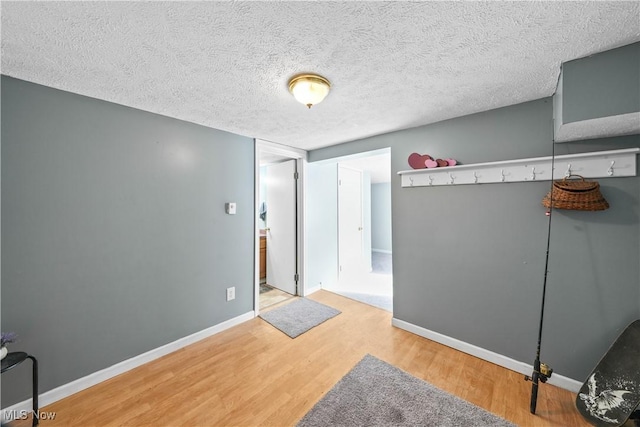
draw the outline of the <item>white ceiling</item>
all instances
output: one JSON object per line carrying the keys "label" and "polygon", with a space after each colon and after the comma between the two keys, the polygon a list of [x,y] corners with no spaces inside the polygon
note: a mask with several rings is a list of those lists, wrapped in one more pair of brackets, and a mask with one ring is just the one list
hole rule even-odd
{"label": "white ceiling", "polygon": [[[2,2],[2,74],[247,136],[305,149],[312,149],[553,95],[562,62],[640,40],[640,2],[143,2]],[[318,72],[330,80],[334,88],[324,102],[308,110],[287,93],[288,78],[300,72]]]}

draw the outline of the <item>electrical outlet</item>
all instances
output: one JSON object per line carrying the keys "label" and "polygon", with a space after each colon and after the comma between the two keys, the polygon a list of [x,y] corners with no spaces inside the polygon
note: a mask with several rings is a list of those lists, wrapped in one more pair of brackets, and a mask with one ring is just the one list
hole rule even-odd
{"label": "electrical outlet", "polygon": [[226,289],[226,297],[227,301],[230,301],[235,299],[235,287],[231,287]]}

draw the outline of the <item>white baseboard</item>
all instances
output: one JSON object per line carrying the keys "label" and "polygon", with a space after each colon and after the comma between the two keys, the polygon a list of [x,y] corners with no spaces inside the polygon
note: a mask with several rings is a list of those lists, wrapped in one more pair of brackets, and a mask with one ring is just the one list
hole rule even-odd
{"label": "white baseboard", "polygon": [[372,252],[375,252],[388,254],[392,254],[392,251],[390,250],[379,249],[371,248]]}
{"label": "white baseboard", "polygon": [[[254,318],[255,312],[251,311],[213,326],[136,356],[53,389],[38,395],[40,409],[64,398],[95,385],[180,349],[203,339],[212,336],[232,327]],[[19,413],[23,411],[31,412],[32,406],[32,398],[2,409],[1,418],[3,422],[11,420],[5,419],[5,415]]]}
{"label": "white baseboard", "polygon": [[321,285],[317,285],[319,286],[316,286],[305,289],[305,291],[303,296],[305,297],[310,295],[323,289]]}
{"label": "white baseboard", "polygon": [[[455,349],[525,375],[531,375],[534,366],[528,364],[491,351],[421,327],[396,318],[392,318],[392,325],[399,328]],[[576,393],[582,387],[582,382],[554,373],[548,380],[548,383],[570,391]]]}

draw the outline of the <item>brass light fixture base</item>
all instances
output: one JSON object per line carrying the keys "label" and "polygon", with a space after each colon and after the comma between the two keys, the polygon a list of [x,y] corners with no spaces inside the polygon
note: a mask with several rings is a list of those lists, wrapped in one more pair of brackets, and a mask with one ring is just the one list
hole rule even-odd
{"label": "brass light fixture base", "polygon": [[289,91],[297,100],[305,105],[309,108],[323,100],[329,92],[331,85],[327,79],[317,74],[300,74],[291,78],[289,82]]}

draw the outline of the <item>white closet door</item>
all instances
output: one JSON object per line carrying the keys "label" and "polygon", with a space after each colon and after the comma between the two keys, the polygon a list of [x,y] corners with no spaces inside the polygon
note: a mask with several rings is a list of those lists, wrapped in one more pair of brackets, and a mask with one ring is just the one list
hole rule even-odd
{"label": "white closet door", "polygon": [[290,294],[296,294],[296,242],[297,238],[296,227],[296,181],[294,177],[295,169],[295,160],[290,160],[285,162],[267,166],[267,177],[266,196],[267,216],[266,220],[267,228],[267,284]]}

